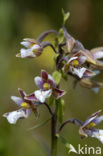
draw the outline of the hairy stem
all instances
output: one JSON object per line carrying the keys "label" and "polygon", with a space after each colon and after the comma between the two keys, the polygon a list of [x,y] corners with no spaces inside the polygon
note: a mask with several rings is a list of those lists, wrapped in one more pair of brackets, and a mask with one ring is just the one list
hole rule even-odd
{"label": "hairy stem", "polygon": [[42,47],[43,48],[44,48],[48,46],[50,46],[56,54],[57,52],[55,48],[52,44],[53,43],[47,42],[49,41],[44,41],[44,43],[43,41],[41,45]]}
{"label": "hairy stem", "polygon": [[74,118],[73,119],[69,119],[62,123],[57,132],[58,134],[64,127],[64,126],[68,124],[69,123],[76,124],[74,125],[81,126],[82,124],[83,123],[79,120]]}
{"label": "hairy stem", "polygon": [[52,115],[51,126],[51,156],[57,156],[57,141],[58,137],[57,139],[56,134],[57,120],[57,117],[55,112],[53,116]]}
{"label": "hairy stem", "polygon": [[39,42],[43,42],[42,41],[48,34],[53,33],[57,35],[58,35],[58,32],[55,30],[49,30],[44,32],[38,37],[37,41]]}

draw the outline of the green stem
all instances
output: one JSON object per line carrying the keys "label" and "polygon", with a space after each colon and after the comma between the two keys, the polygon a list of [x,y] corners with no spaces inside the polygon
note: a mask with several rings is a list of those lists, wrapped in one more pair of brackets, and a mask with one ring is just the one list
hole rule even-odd
{"label": "green stem", "polygon": [[58,138],[56,136],[56,132],[57,122],[57,118],[56,113],[52,116],[51,125],[51,156],[57,156],[57,140]]}

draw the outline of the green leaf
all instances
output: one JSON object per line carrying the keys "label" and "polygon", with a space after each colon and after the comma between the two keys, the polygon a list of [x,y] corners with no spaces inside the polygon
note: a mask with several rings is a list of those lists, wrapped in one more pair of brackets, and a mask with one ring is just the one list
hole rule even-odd
{"label": "green leaf", "polygon": [[63,25],[65,25],[65,24],[68,19],[70,15],[70,13],[68,11],[66,14],[62,8],[63,21]]}
{"label": "green leaf", "polygon": [[40,127],[45,125],[50,119],[51,121],[51,118],[48,119],[32,127],[28,129],[28,131],[33,130]]}
{"label": "green leaf", "polygon": [[64,40],[64,32],[62,28],[59,30],[58,41],[59,44],[63,42]]}
{"label": "green leaf", "polygon": [[57,84],[59,84],[61,79],[61,75],[62,76],[60,72],[56,71],[54,72],[53,72],[52,76],[54,80],[56,83]]}
{"label": "green leaf", "polygon": [[63,120],[64,110],[64,100],[60,98],[61,99],[57,99],[56,102],[56,110],[58,119],[61,124]]}

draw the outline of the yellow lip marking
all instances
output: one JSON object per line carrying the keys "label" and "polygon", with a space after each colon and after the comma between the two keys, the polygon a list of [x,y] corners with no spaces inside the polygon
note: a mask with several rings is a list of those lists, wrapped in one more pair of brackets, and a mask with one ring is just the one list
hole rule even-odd
{"label": "yellow lip marking", "polygon": [[78,60],[73,60],[71,63],[72,66],[78,66],[79,64]]}
{"label": "yellow lip marking", "polygon": [[28,103],[24,102],[20,104],[22,105],[21,106],[24,108],[30,108],[30,105]]}
{"label": "yellow lip marking", "polygon": [[89,124],[91,127],[94,127],[96,124],[92,122]]}
{"label": "yellow lip marking", "polygon": [[34,43],[31,43],[30,46],[31,49],[34,45]]}
{"label": "yellow lip marking", "polygon": [[43,88],[46,89],[50,89],[50,84],[46,83],[44,83]]}

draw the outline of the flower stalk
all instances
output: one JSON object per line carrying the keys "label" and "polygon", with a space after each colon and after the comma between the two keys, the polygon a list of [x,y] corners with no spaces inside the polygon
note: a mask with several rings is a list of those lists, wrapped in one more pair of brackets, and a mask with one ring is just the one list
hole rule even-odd
{"label": "flower stalk", "polygon": [[39,42],[43,42],[41,41],[48,35],[52,33],[56,34],[57,36],[58,34],[59,33],[55,30],[48,30],[44,32],[38,37],[37,41]]}
{"label": "flower stalk", "polygon": [[57,141],[58,139],[56,135],[57,119],[56,113],[54,113],[53,117],[52,115],[51,124],[51,156],[57,156]]}

